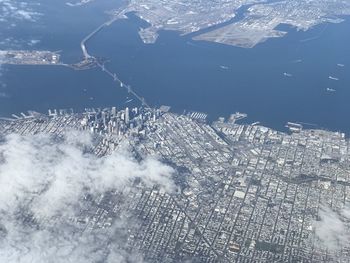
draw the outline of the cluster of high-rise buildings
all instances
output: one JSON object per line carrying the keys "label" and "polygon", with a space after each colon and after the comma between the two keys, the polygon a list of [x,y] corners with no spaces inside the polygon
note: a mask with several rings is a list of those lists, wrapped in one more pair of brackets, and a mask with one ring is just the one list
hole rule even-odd
{"label": "cluster of high-rise buildings", "polygon": [[147,187],[140,182],[119,192],[113,191],[92,197],[86,210],[77,215],[77,225],[82,232],[101,228],[109,229],[120,215],[124,215],[129,223],[125,228],[125,238],[122,248],[129,253],[138,253],[151,262],[184,262],[189,259],[198,262],[347,262],[350,255],[349,243],[330,239],[336,246],[330,247],[319,231],[327,231],[332,238],[332,231],[324,211],[329,211],[331,218],[339,218],[345,236],[349,228],[348,208],[350,197],[350,141],[341,133],[318,130],[299,130],[295,133],[288,134],[257,125],[241,125],[234,122],[244,115],[236,113],[227,123],[223,119],[210,125],[197,118],[200,114],[179,115],[167,112],[169,108],[154,109],[130,108],[118,109],[113,107],[102,109],[88,109],[84,112],[76,114],[61,110],[51,116],[32,114],[22,118],[0,121],[0,133],[4,135],[14,132],[24,135],[45,132],[61,135],[68,129],[85,130],[91,132],[98,138],[93,150],[95,154],[102,157],[113,152],[124,142],[128,143],[139,160],[146,156],[156,156],[175,169],[172,179],[178,188],[178,192],[167,193],[157,187]]}

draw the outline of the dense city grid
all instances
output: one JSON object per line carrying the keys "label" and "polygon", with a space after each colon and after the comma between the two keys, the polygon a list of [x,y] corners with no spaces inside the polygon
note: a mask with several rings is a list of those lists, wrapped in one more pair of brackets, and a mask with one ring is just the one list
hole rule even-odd
{"label": "dense city grid", "polygon": [[[106,109],[87,109],[84,113],[62,110],[54,110],[45,115],[35,112],[0,121],[0,135],[5,136],[12,133],[24,135],[43,133],[49,133],[59,136],[73,129],[90,131],[96,138],[93,152],[102,158],[117,149],[123,143],[128,143],[139,160],[145,156],[154,155],[177,170],[173,177],[179,191],[169,194],[159,189],[156,184],[153,188],[135,182],[135,187],[128,187],[121,191],[111,191],[99,196],[82,196],[85,208],[76,216],[75,225],[82,233],[96,228],[109,229],[117,217],[127,217],[130,221],[122,247],[128,251],[142,254],[148,262],[182,262],[188,260],[195,262],[348,262],[350,250],[348,242],[337,244],[337,250],[329,249],[316,234],[315,225],[321,220],[320,214],[325,208],[339,213],[347,206],[348,200],[350,166],[349,140],[341,133],[318,130],[297,130],[289,134],[256,125],[243,125],[235,123],[240,114],[232,115],[228,121],[220,120],[211,124],[205,123],[205,115],[198,113],[179,115],[170,112],[168,107],[163,106],[159,109],[153,110],[134,108],[119,110],[115,107]],[[350,220],[344,220],[344,224],[348,226]],[[26,218],[27,223],[34,219]]]}

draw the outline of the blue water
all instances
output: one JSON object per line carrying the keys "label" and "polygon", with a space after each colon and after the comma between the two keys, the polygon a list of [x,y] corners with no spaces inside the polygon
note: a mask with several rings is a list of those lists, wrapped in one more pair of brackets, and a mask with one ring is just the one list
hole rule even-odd
{"label": "blue water", "polygon": [[[212,119],[238,111],[248,113],[249,121],[259,121],[263,124],[281,130],[287,121],[295,121],[315,124],[319,127],[333,130],[350,131],[350,122],[347,117],[350,112],[350,20],[340,24],[320,25],[306,32],[298,32],[286,25],[279,28],[290,32],[283,38],[269,40],[251,49],[245,49],[212,43],[192,41],[189,37],[182,37],[175,32],[162,31],[156,45],[144,45],[137,34],[139,27],[145,25],[133,16],[131,19],[118,21],[95,36],[88,44],[90,53],[110,59],[107,67],[116,72],[152,105],[170,105],[174,111],[196,110],[208,113]],[[83,108],[88,106],[123,105],[128,94],[116,87],[108,76],[96,69],[80,72],[58,67],[31,67],[5,66],[1,81],[5,83],[9,98],[0,98],[0,116],[30,109],[45,111],[49,108]],[[46,16],[32,33],[42,37],[42,41],[36,48],[62,51],[64,62],[78,61],[81,56],[79,44],[82,38],[108,18],[103,11],[112,6],[112,1],[97,1],[82,8],[69,8],[59,3],[55,6],[50,5],[52,16]],[[335,93],[326,92],[327,87],[337,89]],[[339,82],[328,79],[329,75],[339,78]],[[284,71],[290,73],[292,77],[283,76]],[[338,63],[346,64],[339,68]],[[63,10],[57,14],[58,9]],[[222,64],[227,70],[221,68]]]}

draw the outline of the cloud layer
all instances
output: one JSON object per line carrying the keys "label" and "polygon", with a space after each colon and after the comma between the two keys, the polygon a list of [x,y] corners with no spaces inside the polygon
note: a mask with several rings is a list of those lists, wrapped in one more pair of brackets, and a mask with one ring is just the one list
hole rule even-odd
{"label": "cloud layer", "polygon": [[0,0],[0,22],[6,22],[12,19],[15,19],[21,21],[36,21],[37,17],[41,15],[41,14],[33,10],[33,3],[28,3],[23,1],[9,0]]}
{"label": "cloud layer", "polygon": [[[109,230],[99,229],[81,234],[73,219],[81,208],[82,197],[87,194],[97,196],[111,189],[121,190],[131,185],[137,177],[146,185],[151,186],[157,183],[165,191],[172,192],[175,188],[171,179],[173,169],[152,158],[148,158],[140,162],[136,161],[126,148],[120,150],[109,156],[98,158],[90,153],[92,145],[92,139],[88,134],[77,132],[72,132],[64,138],[57,138],[46,135],[35,135],[25,137],[13,134],[8,136],[0,141],[0,262],[118,262],[129,262],[136,256],[135,262],[140,262],[140,257],[136,255],[131,256],[123,250],[119,244],[124,230],[129,222],[119,219]],[[108,243],[113,239],[113,247]]]}
{"label": "cloud layer", "polygon": [[324,247],[331,251],[337,251],[343,248],[348,245],[350,241],[349,224],[347,223],[350,219],[350,209],[347,207],[344,208],[338,213],[334,211],[328,206],[321,206],[319,212],[319,221],[314,221],[315,234],[316,236]]}

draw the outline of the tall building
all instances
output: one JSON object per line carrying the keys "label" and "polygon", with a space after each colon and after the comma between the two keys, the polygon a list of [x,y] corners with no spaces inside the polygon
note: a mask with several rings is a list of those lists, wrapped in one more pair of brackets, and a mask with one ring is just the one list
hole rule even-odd
{"label": "tall building", "polygon": [[112,117],[116,117],[117,112],[116,107],[112,107],[112,112],[111,110]]}
{"label": "tall building", "polygon": [[103,111],[101,114],[102,119],[104,127],[108,126],[106,124],[106,112]]}
{"label": "tall building", "polygon": [[130,120],[129,112],[129,108],[127,107],[126,106],[125,113],[125,123],[128,124],[129,124]]}

